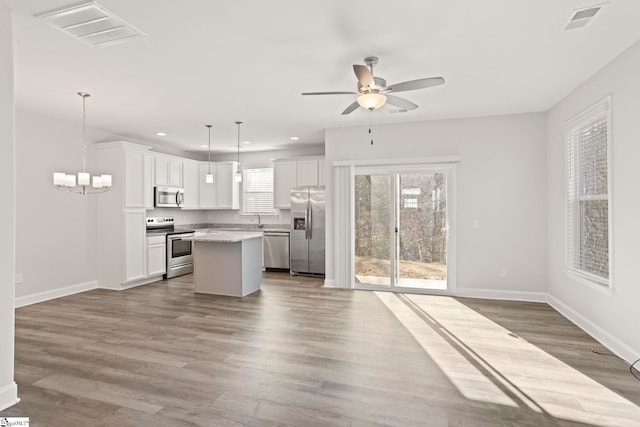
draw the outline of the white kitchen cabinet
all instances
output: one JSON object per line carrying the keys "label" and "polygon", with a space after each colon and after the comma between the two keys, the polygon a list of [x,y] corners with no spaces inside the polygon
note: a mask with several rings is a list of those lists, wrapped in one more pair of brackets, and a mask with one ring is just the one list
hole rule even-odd
{"label": "white kitchen cabinet", "polygon": [[297,186],[318,186],[318,162],[315,158],[310,160],[297,160]]}
{"label": "white kitchen cabinet", "polygon": [[124,260],[124,283],[132,282],[146,278],[145,259],[146,230],[145,217],[145,209],[136,209],[134,210],[125,210],[124,215],[124,251],[125,255]]}
{"label": "white kitchen cabinet", "polygon": [[[198,197],[200,209],[239,209],[239,183],[235,182],[234,177],[238,167],[236,162],[212,162],[210,168],[208,162],[200,162],[198,170],[198,182],[199,190]],[[206,175],[210,170],[214,177],[214,181],[211,185],[205,182]]]}
{"label": "white kitchen cabinet", "polygon": [[162,185],[169,186],[169,158],[165,156],[159,155],[155,155],[154,174],[154,183],[156,187]]}
{"label": "white kitchen cabinet", "polygon": [[[216,196],[215,173],[215,165],[213,162],[209,168],[208,162],[203,162],[199,164],[198,171],[198,181],[199,191],[198,196],[199,204],[199,208],[204,209],[216,209]],[[214,182],[210,184],[205,182],[206,174],[210,171],[214,176]]]}
{"label": "white kitchen cabinet", "polygon": [[324,185],[324,158],[320,157],[307,157],[300,158],[277,160],[273,161],[274,175],[274,207],[282,209],[290,209],[290,196],[291,188],[302,186],[311,186]]}
{"label": "white kitchen cabinet", "polygon": [[274,181],[274,207],[278,208],[289,209],[290,207],[290,189],[297,186],[297,162],[295,161],[274,161],[273,165]]}
{"label": "white kitchen cabinet", "polygon": [[145,206],[148,202],[147,182],[153,174],[147,167],[153,157],[148,146],[121,141],[96,144],[97,169],[109,172],[113,177],[113,185],[110,190],[97,196],[97,278],[99,287],[119,290],[143,284],[153,280],[147,277],[146,254],[146,211]]}
{"label": "white kitchen cabinet", "polygon": [[182,187],[183,182],[182,179],[182,175],[183,159],[166,155],[156,154],[155,159],[155,185],[165,185],[175,187]]}
{"label": "white kitchen cabinet", "polygon": [[215,182],[216,188],[216,207],[219,209],[239,209],[239,183],[235,182],[235,175],[238,169],[237,162],[216,162]]}
{"label": "white kitchen cabinet", "polygon": [[147,209],[154,209],[154,155],[149,153],[144,153],[144,160],[143,181],[144,207]]}
{"label": "white kitchen cabinet", "polygon": [[146,238],[147,242],[146,251],[146,276],[151,277],[163,275],[166,273],[166,237],[163,235],[159,236],[150,236]]}
{"label": "white kitchen cabinet", "polygon": [[125,150],[124,155],[124,203],[126,208],[145,208],[144,189],[144,170],[145,165],[144,156],[144,152],[137,150]]}
{"label": "white kitchen cabinet", "polygon": [[198,180],[199,176],[199,166],[197,161],[194,161],[185,159],[183,162],[183,178],[184,198],[184,202],[182,206],[183,209],[197,209],[199,206],[199,184]]}
{"label": "white kitchen cabinet", "polygon": [[183,187],[183,178],[182,174],[183,170],[183,160],[179,158],[175,158],[171,157],[169,163],[169,185],[175,187]]}

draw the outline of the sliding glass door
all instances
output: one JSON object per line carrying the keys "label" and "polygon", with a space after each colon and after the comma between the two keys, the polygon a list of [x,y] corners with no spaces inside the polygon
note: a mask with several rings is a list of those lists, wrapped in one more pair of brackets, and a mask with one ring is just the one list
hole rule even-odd
{"label": "sliding glass door", "polygon": [[355,268],[356,282],[387,286],[391,285],[392,269],[391,265],[392,235],[391,223],[393,216],[390,204],[392,197],[392,190],[391,176],[387,174],[369,174],[365,175],[356,175],[354,183],[355,187],[354,197],[355,217]]}
{"label": "sliding glass door", "polygon": [[444,170],[392,171],[361,169],[356,171],[354,178],[354,248],[355,255],[354,276],[356,287],[368,287],[407,290],[448,290],[447,261],[449,213],[447,203],[449,196],[448,173]]}

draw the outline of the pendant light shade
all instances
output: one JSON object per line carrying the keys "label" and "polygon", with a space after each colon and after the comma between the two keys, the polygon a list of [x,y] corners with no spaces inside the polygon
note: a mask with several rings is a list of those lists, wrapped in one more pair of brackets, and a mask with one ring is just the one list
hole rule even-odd
{"label": "pendant light shade", "polygon": [[238,182],[242,182],[242,172],[240,169],[239,155],[240,153],[240,126],[243,122],[237,121],[235,122],[238,128],[237,137],[237,157],[238,169],[236,173],[235,174],[234,181],[240,183]]}
{"label": "pendant light shade", "polygon": [[214,181],[212,172],[211,171],[211,131],[212,125],[207,124],[209,125],[205,125],[208,129],[208,172],[205,177],[205,183],[208,184],[213,184]]}
{"label": "pendant light shade", "polygon": [[100,193],[108,191],[112,185],[112,175],[94,175],[92,178],[90,173],[86,172],[86,99],[90,94],[83,92],[76,93],[82,97],[83,108],[82,131],[83,153],[82,151],[83,163],[83,167],[82,172],[77,172],[77,177],[73,174],[67,174],[63,172],[53,172],[53,181],[55,188],[60,190],[83,195]]}

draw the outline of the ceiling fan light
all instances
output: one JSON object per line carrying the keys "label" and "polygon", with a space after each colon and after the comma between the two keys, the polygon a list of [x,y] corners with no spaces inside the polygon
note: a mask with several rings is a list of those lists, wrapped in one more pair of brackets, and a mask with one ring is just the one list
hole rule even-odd
{"label": "ceiling fan light", "polygon": [[357,101],[360,106],[364,108],[372,110],[377,109],[384,105],[387,99],[385,95],[378,93],[369,93],[358,96]]}

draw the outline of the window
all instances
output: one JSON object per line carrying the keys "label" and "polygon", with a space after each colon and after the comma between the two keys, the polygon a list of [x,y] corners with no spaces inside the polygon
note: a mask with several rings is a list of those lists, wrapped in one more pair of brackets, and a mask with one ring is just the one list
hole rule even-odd
{"label": "window", "polygon": [[568,122],[566,126],[566,137],[568,152],[567,219],[567,266],[569,271],[593,282],[609,285],[610,270],[609,247],[611,231],[610,214],[610,163],[609,159],[610,143],[610,99],[607,98]]}
{"label": "window", "polygon": [[245,169],[242,171],[243,175],[242,194],[243,198],[242,209],[242,213],[247,215],[256,214],[276,214],[277,212],[274,207],[273,196],[273,168],[258,168],[256,169]]}

